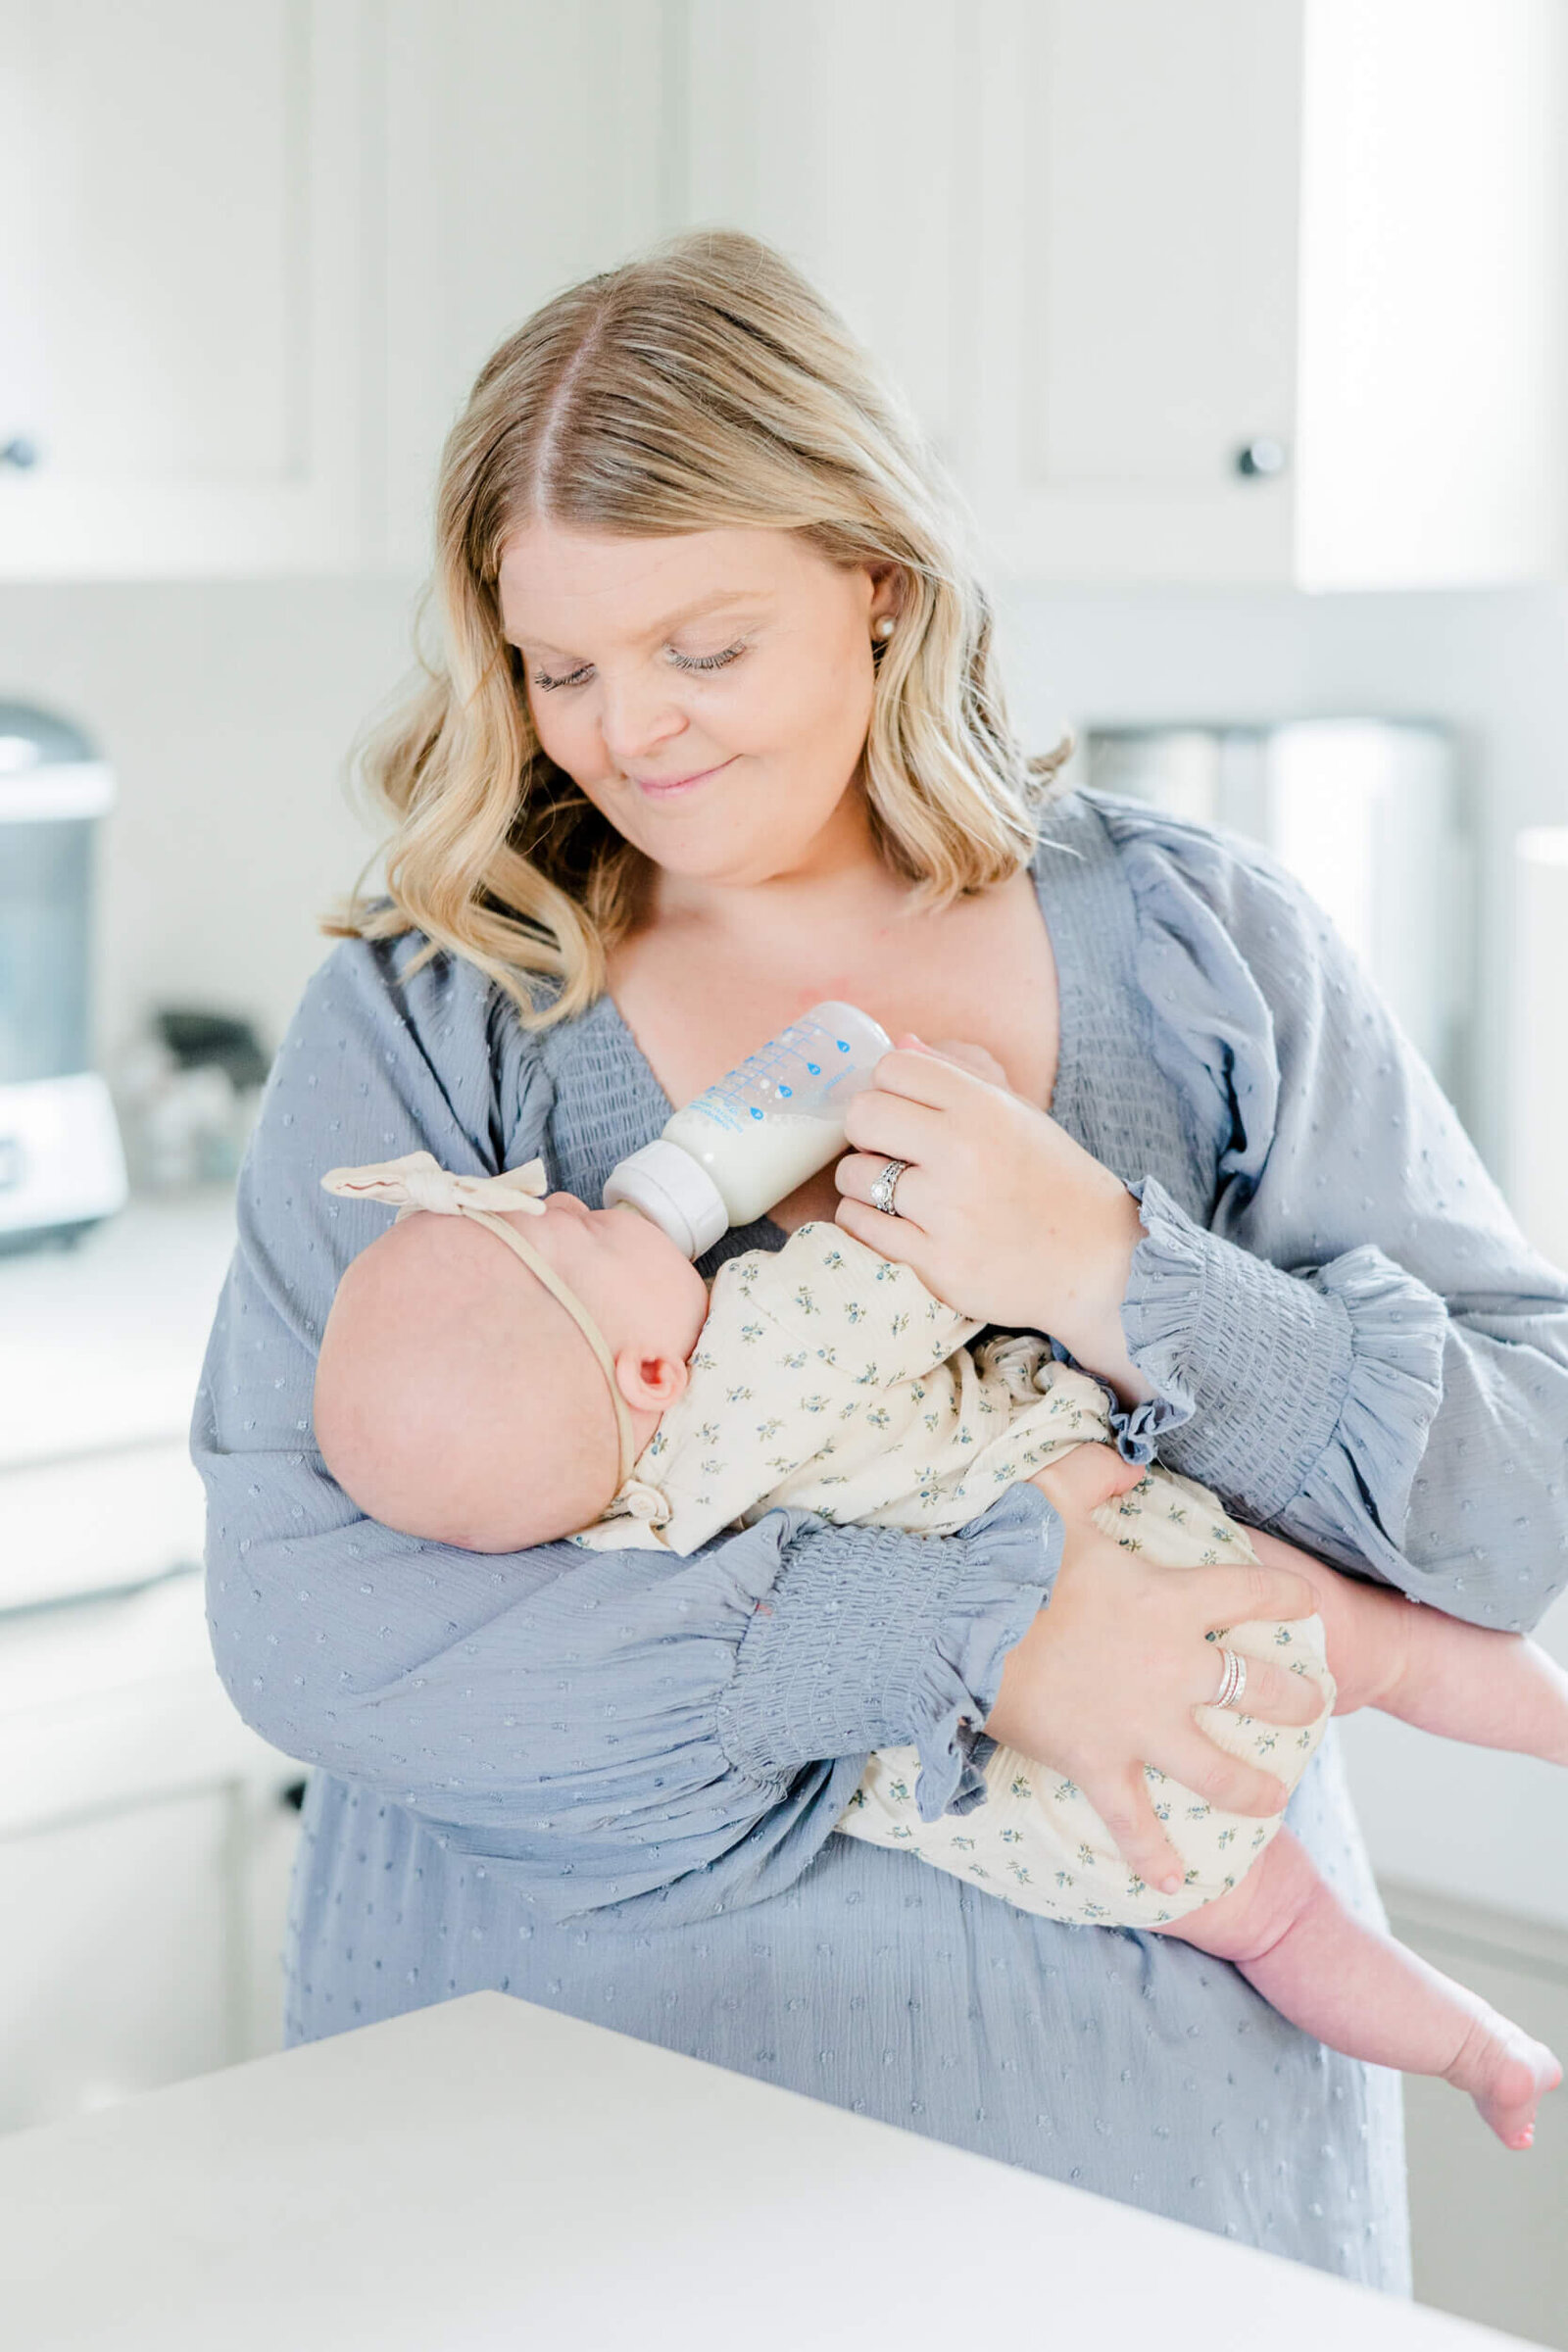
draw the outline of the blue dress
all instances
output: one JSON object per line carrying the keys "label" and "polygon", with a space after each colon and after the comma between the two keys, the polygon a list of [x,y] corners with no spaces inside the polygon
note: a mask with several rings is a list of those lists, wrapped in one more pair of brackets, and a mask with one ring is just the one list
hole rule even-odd
{"label": "blue dress", "polygon": [[[944,1799],[962,1798],[1004,1655],[1049,1593],[1061,1531],[1037,1489],[1017,1487],[958,1537],[929,1539],[781,1512],[688,1558],[554,1545],[493,1558],[406,1539],[361,1517],[325,1473],[311,1438],[314,1356],[337,1276],[386,1217],[319,1191],[322,1170],[427,1147],[445,1166],[486,1173],[543,1153],[553,1183],[594,1201],[612,1162],[657,1133],[671,1107],[612,1002],[535,1037],[473,967],[445,956],[410,975],[416,941],[340,946],[311,982],[278,1059],[240,1186],[240,1241],[213,1332],[192,1436],[209,1495],[209,1617],[217,1663],[239,1710],[264,1738],[312,1766],[290,1922],[286,2034],[295,2043],[481,1987],[499,1988],[1371,2283],[1408,2284],[1397,2078],[1328,2051],[1281,2020],[1231,1969],[1174,1940],[1047,1923],[904,1856],[830,1834],[870,1749],[913,1741]],[[1568,1285],[1525,1245],[1435,1084],[1319,911],[1269,858],[1237,840],[1087,793],[1048,809],[1033,871],[1058,966],[1062,1036],[1053,1114],[1140,1194],[1145,1229],[1123,1313],[1130,1348],[1157,1395],[1123,1418],[1121,1445],[1212,1484],[1236,1512],[1484,1625],[1528,1628],[1568,1576]],[[1292,1825],[1354,1905],[1377,1904],[1331,1740],[1293,1799]],[[764,1219],[704,1260],[783,1239]]]}

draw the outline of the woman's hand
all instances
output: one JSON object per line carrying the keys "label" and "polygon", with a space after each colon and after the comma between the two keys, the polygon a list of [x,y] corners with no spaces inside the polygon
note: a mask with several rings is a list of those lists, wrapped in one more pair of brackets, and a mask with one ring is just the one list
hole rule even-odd
{"label": "woman's hand", "polygon": [[[1062,1513],[1067,1537],[1052,1598],[1006,1659],[998,1697],[984,1728],[997,1740],[1071,1778],[1094,1807],[1133,1871],[1152,1886],[1174,1892],[1183,1883],[1182,1867],[1155,1817],[1145,1775],[1146,1762],[1229,1812],[1267,1817],[1283,1809],[1288,1792],[1273,1776],[1227,1754],[1201,1732],[1193,1709],[1213,1700],[1221,1665],[1208,1632],[1248,1620],[1289,1620],[1312,1614],[1316,1598],[1306,1579],[1282,1566],[1243,1565],[1182,1569],[1147,1563],[1102,1533],[1090,1516],[1097,1489],[1108,1476],[1109,1449],[1085,1445],[1033,1479]],[[1314,1719],[1323,1702],[1318,1683],[1249,1658],[1247,1713],[1270,1723],[1299,1726]]]}
{"label": "woman's hand", "polygon": [[[846,1135],[854,1150],[837,1163],[838,1222],[877,1252],[909,1265],[937,1298],[982,1321],[1034,1329],[1059,1340],[1080,1363],[1109,1381],[1126,1404],[1153,1394],[1128,1355],[1119,1312],[1142,1229],[1137,1204],[1123,1184],[1044,1112],[1007,1091],[998,1064],[979,1048],[931,1049],[909,1033],[876,1065],[875,1082],[850,1103]],[[909,1163],[898,1186],[895,1217],[870,1204],[870,1189],[886,1160],[897,1157]]]}

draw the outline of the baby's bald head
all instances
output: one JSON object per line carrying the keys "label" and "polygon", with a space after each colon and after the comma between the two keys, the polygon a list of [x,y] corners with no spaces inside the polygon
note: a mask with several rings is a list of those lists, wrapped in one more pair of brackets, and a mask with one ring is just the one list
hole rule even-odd
{"label": "baby's bald head", "polygon": [[565,1308],[498,1237],[465,1217],[424,1213],[399,1220],[352,1261],[341,1282],[323,1334],[315,1391],[316,1439],[331,1475],[365,1513],[402,1532],[478,1551],[512,1552],[590,1524],[617,1490],[617,1436],[611,1394],[591,1348]]}

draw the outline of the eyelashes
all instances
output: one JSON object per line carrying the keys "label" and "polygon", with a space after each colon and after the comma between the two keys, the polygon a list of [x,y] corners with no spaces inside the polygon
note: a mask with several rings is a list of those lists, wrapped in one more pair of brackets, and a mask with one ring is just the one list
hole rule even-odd
{"label": "eyelashes", "polygon": [[[744,643],[738,643],[716,654],[705,657],[684,657],[671,651],[671,658],[677,667],[688,671],[712,672],[721,669],[739,658],[747,649]],[[552,691],[564,687],[574,687],[584,682],[590,673],[591,665],[587,665],[561,678],[552,678],[537,670],[533,674],[533,684],[542,691]]]}

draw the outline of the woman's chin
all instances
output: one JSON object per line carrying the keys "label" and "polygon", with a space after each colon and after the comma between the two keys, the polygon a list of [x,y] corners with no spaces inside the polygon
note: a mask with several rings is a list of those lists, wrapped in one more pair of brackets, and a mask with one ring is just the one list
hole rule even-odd
{"label": "woman's chin", "polygon": [[719,889],[738,889],[758,886],[788,872],[799,862],[800,848],[793,840],[781,842],[770,832],[705,822],[696,809],[689,820],[676,819],[672,813],[660,822],[651,823],[644,816],[632,837],[649,858],[671,876]]}

